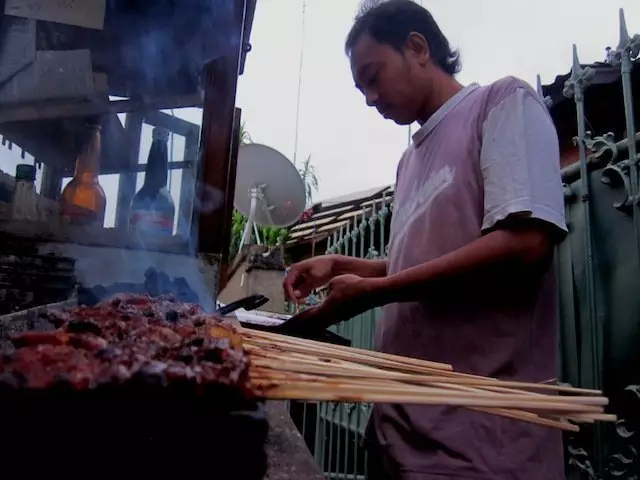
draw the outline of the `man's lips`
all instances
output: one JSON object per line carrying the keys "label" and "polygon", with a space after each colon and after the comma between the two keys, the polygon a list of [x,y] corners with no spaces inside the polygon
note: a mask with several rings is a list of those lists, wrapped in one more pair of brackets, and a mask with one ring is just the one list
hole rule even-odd
{"label": "man's lips", "polygon": [[390,109],[386,107],[384,108],[379,108],[377,109],[378,111],[383,117],[388,118],[389,116]]}

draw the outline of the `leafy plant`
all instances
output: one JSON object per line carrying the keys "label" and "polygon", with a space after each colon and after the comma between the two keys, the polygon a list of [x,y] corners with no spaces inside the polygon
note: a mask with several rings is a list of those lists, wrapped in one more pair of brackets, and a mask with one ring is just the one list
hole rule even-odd
{"label": "leafy plant", "polygon": [[243,145],[248,144],[253,142],[251,136],[245,127],[245,123],[243,122],[240,127],[239,134],[240,145]]}

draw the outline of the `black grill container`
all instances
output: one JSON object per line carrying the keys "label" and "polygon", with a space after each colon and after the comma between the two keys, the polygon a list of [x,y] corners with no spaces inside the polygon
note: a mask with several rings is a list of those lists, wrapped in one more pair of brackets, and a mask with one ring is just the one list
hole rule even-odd
{"label": "black grill container", "polygon": [[0,254],[0,315],[22,310],[41,305],[65,300],[71,296],[76,283],[74,272],[76,262],[72,259],[51,254],[41,255],[27,248],[8,248]]}
{"label": "black grill container", "polygon": [[[75,390],[62,380],[54,388],[42,390],[20,388],[21,378],[0,376],[0,458],[5,475],[58,475],[67,479],[118,478],[133,474],[142,474],[147,478],[191,478],[259,480],[265,476],[267,467],[265,448],[268,432],[268,424],[263,402],[248,398],[237,388],[219,384],[208,386],[204,390],[188,383],[165,385],[153,374],[139,375],[126,384],[107,384],[82,391]],[[19,324],[37,326],[38,322],[30,319]],[[0,333],[16,330],[5,326]]]}

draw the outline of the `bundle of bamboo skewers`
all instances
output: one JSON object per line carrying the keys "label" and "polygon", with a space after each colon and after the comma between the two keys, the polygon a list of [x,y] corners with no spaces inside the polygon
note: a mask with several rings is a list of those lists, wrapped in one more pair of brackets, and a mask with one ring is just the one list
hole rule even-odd
{"label": "bundle of bamboo skewers", "polygon": [[617,420],[615,415],[603,413],[608,401],[599,391],[542,383],[511,382],[455,372],[450,365],[403,357],[348,347],[338,346],[271,333],[242,328],[243,343],[251,359],[250,377],[253,390],[262,398],[295,400],[444,405],[464,407],[482,412],[567,431],[579,431],[579,423],[610,422]]}

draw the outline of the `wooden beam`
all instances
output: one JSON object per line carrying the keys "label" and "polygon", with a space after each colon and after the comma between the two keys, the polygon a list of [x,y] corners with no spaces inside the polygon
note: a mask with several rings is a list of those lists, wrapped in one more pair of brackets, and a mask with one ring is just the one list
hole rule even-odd
{"label": "wooden beam", "polygon": [[126,115],[125,130],[125,136],[128,147],[126,151],[128,154],[127,171],[123,172],[119,177],[119,183],[118,187],[115,224],[116,228],[128,229],[130,205],[134,196],[137,182],[137,174],[134,169],[139,163],[140,146],[143,120],[143,115],[138,112],[133,112]]}
{"label": "wooden beam", "polygon": [[184,156],[188,161],[189,165],[182,169],[179,210],[178,215],[177,233],[193,241],[196,238],[190,237],[192,219],[195,206],[194,202],[195,198],[197,169],[196,170],[198,152],[199,132],[199,128],[198,131],[187,134],[185,138],[185,145]]}
{"label": "wooden beam", "polygon": [[223,245],[224,249],[222,253],[221,260],[219,282],[219,292],[224,289],[229,279],[228,271],[230,267],[231,260],[229,256],[232,229],[233,225],[233,213],[235,192],[237,168],[237,158],[240,145],[241,110],[236,108],[234,114],[234,124],[232,140],[232,150],[227,178],[227,186],[225,204],[226,208],[223,229]]}
{"label": "wooden beam", "polygon": [[200,128],[199,125],[193,123],[178,117],[159,111],[150,111],[145,114],[144,122],[154,127],[162,127],[178,135],[185,137],[194,133],[198,136]]}
{"label": "wooden beam", "polygon": [[231,182],[235,183],[235,178],[229,178],[233,171],[232,163],[235,163],[233,142],[237,140],[234,125],[239,119],[234,119],[236,93],[240,62],[246,6],[246,0],[238,0],[235,4],[235,10],[237,38],[230,38],[230,51],[225,55],[207,64],[204,73],[204,86],[205,94],[201,142],[202,160],[199,170],[196,195],[199,200],[199,208],[194,211],[192,230],[198,233],[191,238],[198,238],[197,251],[201,253],[220,255],[223,264],[227,262],[233,207],[233,201],[229,202],[228,190]]}
{"label": "wooden beam", "polygon": [[91,101],[49,102],[40,102],[29,105],[22,104],[16,107],[4,106],[0,112],[0,123],[74,117],[96,116],[114,113],[143,112],[147,111],[196,107],[202,106],[202,93],[197,93],[173,97],[169,96],[148,99],[126,100],[115,100],[107,103],[102,98]]}

